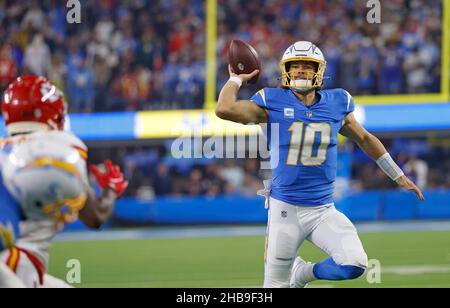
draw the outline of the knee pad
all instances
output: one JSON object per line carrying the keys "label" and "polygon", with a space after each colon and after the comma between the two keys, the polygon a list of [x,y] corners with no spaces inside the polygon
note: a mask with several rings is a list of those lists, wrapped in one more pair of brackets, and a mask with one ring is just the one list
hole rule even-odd
{"label": "knee pad", "polygon": [[297,241],[295,237],[292,232],[285,231],[283,232],[278,232],[275,236],[275,238],[269,238],[269,242],[267,250],[267,262],[275,265],[286,266],[291,266],[296,256],[297,248]]}

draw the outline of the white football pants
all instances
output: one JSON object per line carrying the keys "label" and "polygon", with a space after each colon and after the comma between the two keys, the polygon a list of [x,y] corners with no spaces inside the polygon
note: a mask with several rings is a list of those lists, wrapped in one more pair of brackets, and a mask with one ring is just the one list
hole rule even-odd
{"label": "white football pants", "polygon": [[6,264],[0,262],[0,288],[25,288],[25,286],[19,278],[12,272],[10,268],[8,268]]}
{"label": "white football pants", "polygon": [[352,265],[367,268],[367,256],[354,226],[346,216],[335,209],[333,204],[315,207],[306,207],[296,206],[271,198],[269,202],[269,211],[266,238],[265,270],[264,283],[264,288],[289,288],[290,271],[298,251],[304,240],[308,240],[333,258],[334,262],[339,265]]}
{"label": "white football pants", "polygon": [[[13,247],[12,249],[5,251],[0,254],[0,262],[7,265],[15,274],[25,286],[27,288],[43,288],[43,272],[46,270],[42,268],[43,266],[37,259],[30,254]],[[37,267],[38,262],[41,270],[40,272]]]}

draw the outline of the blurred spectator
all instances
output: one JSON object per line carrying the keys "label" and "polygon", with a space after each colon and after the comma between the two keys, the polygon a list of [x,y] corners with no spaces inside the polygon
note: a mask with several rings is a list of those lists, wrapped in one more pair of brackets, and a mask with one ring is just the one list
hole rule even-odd
{"label": "blurred spectator", "polygon": [[108,13],[103,13],[100,17],[95,27],[95,37],[97,37],[99,41],[106,44],[110,39],[112,34],[115,27],[115,25],[111,17]]}
{"label": "blurred spectator", "polygon": [[131,195],[132,196],[137,196],[139,188],[147,181],[147,179],[142,169],[138,168],[137,164],[135,162],[128,160],[130,161],[125,161],[124,174],[129,183],[129,185],[127,189],[127,194]]}
{"label": "blurred spectator", "polygon": [[65,81],[67,72],[67,68],[64,61],[64,57],[61,53],[57,53],[52,56],[50,65],[48,69],[48,73],[47,75],[50,81],[54,84],[60,89],[65,89]]}
{"label": "blurred spectator", "polygon": [[[358,74],[357,70],[358,66],[357,49],[358,47],[356,42],[352,42],[346,45],[343,53],[340,60],[339,73],[340,71],[339,81],[340,79],[341,86],[351,93],[354,93],[358,86]],[[366,77],[365,75],[361,77]]]}
{"label": "blurred spectator", "polygon": [[187,195],[191,196],[195,196],[204,195],[206,191],[205,188],[203,180],[202,182],[203,176],[202,171],[199,169],[193,169],[189,175],[188,179],[184,182],[183,192]]}
{"label": "blurred spectator", "polygon": [[244,170],[238,166],[234,160],[226,160],[224,164],[223,178],[236,190],[241,188],[243,186],[244,176]]}
{"label": "blurred spectator", "polygon": [[136,68],[135,72],[135,76],[137,84],[138,94],[138,103],[139,101],[138,109],[144,109],[144,108],[140,106],[145,106],[147,102],[151,99],[152,91],[152,78],[151,71],[144,66],[140,65],[139,64]]}
{"label": "blurred spectator", "polygon": [[46,44],[42,35],[39,33],[34,36],[31,44],[26,48],[24,56],[24,62],[25,70],[32,74],[39,75],[46,75],[47,68],[48,68],[51,56],[49,47]]}
{"label": "blurred spectator", "polygon": [[79,66],[84,59],[85,57],[83,52],[79,45],[75,36],[73,36],[68,39],[67,43],[66,62],[67,67],[69,73],[75,68]]}
{"label": "blurred spectator", "polygon": [[258,159],[246,159],[244,162],[244,167],[243,165],[244,171],[244,172],[253,176],[257,178],[259,178],[261,173],[260,167],[260,163]]}
{"label": "blurred spectator", "polygon": [[[116,98],[116,106],[118,106],[118,109],[127,110],[136,110],[138,106],[139,98],[139,85],[135,75],[129,66],[124,66],[120,68],[119,73],[112,83],[112,91]],[[121,107],[125,105],[125,108]]]}
{"label": "blurred spectator", "polygon": [[[224,177],[224,170],[221,165],[215,163],[211,163],[205,167],[204,178],[204,184],[207,190],[207,195],[212,196],[216,196],[221,194],[225,192],[226,186],[229,184]],[[233,187],[228,187],[229,192],[237,190]]]}
{"label": "blurred spectator", "polygon": [[159,163],[156,169],[156,173],[154,177],[154,189],[156,196],[163,196],[171,194],[172,190],[172,179],[167,166],[163,163]]}
{"label": "blurred spectator", "polygon": [[404,166],[404,171],[408,176],[412,180],[413,180],[420,189],[425,189],[427,185],[428,171],[428,167],[427,163],[423,160],[419,159],[413,155],[409,157],[409,159]]}
{"label": "blurred spectator", "polygon": [[95,92],[94,93],[95,85],[95,77],[92,71],[86,64],[87,61],[84,58],[79,65],[80,66],[73,67],[68,79],[67,84],[67,93],[69,97],[70,103],[70,108],[72,111],[79,112],[88,113],[93,111],[94,106]]}
{"label": "blurred spectator", "polygon": [[196,104],[200,98],[200,86],[196,81],[196,77],[197,71],[190,65],[191,61],[188,55],[184,55],[181,63],[178,63],[177,67],[177,71],[178,81],[175,88],[176,96],[176,102],[180,103],[180,107],[183,109],[191,109],[195,108]]}
{"label": "blurred spectator", "polygon": [[361,189],[366,190],[375,189],[383,187],[386,187],[387,180],[383,172],[378,172],[378,169],[376,165],[372,164],[366,164],[365,166],[364,164],[361,174],[360,182],[361,186]]}
{"label": "blurred spectator", "polygon": [[6,44],[1,47],[0,52],[0,90],[2,93],[11,82],[16,78],[17,74],[17,66],[11,54],[11,49],[10,45]]}
{"label": "blurred spectator", "polygon": [[162,44],[155,39],[154,29],[151,27],[146,27],[144,31],[141,36],[140,43],[137,49],[137,62],[142,65],[149,68],[153,68],[153,63],[158,53],[161,53],[161,47],[158,45]]}
{"label": "blurred spectator", "polygon": [[418,47],[413,49],[413,51],[405,58],[404,65],[404,69],[409,72],[406,78],[406,85],[409,93],[421,93],[425,90],[426,82],[428,75],[427,68],[425,64],[421,59]]}
{"label": "blurred spectator", "polygon": [[30,28],[35,31],[39,31],[42,30],[45,25],[46,17],[40,6],[39,1],[35,0],[33,0],[29,9],[25,15],[22,21],[22,24],[23,28]]}
{"label": "blurred spectator", "polygon": [[111,110],[108,103],[111,102],[110,95],[108,87],[112,77],[112,69],[107,60],[98,55],[95,55],[92,62],[92,71],[95,77],[95,111],[106,111]]}
{"label": "blurred spectator", "polygon": [[51,34],[58,46],[62,46],[64,43],[65,38],[66,40],[67,30],[66,10],[64,7],[60,6],[57,0],[53,0],[48,11],[48,21]]}
{"label": "blurred spectator", "polygon": [[147,178],[145,178],[139,187],[136,192],[136,198],[140,199],[141,200],[148,200],[146,201],[153,200],[155,197],[155,192],[151,184],[151,181]]}

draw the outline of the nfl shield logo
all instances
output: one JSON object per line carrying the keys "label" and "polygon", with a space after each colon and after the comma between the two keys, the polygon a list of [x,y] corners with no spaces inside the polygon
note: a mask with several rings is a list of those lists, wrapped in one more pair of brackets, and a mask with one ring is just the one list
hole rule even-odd
{"label": "nfl shield logo", "polygon": [[289,118],[293,119],[294,117],[294,109],[292,108],[284,108],[284,116],[285,118]]}
{"label": "nfl shield logo", "polygon": [[307,111],[306,114],[308,118],[312,118],[313,115],[311,111]]}

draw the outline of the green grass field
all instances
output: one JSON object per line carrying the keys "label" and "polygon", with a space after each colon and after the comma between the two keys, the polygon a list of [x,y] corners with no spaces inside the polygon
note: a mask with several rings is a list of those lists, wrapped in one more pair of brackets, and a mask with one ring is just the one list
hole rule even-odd
{"label": "green grass field", "polygon": [[[230,237],[171,239],[158,239],[63,242],[56,243],[52,248],[49,273],[63,279],[69,270],[66,266],[68,259],[78,259],[81,263],[81,275],[82,283],[74,287],[208,287],[261,287],[263,278],[263,269],[264,237]],[[378,259],[382,266],[381,284],[369,284],[366,279],[366,275],[354,281],[338,282],[321,281],[310,283],[312,287],[450,287],[450,231],[439,231],[435,232],[414,232],[372,233],[360,234],[369,259]],[[319,261],[327,256],[308,242],[299,251],[306,260]]]}

